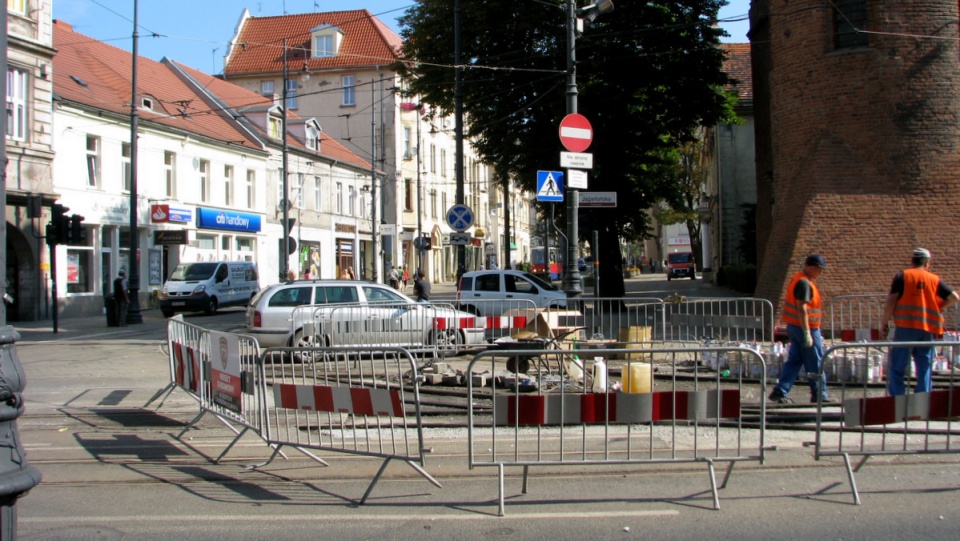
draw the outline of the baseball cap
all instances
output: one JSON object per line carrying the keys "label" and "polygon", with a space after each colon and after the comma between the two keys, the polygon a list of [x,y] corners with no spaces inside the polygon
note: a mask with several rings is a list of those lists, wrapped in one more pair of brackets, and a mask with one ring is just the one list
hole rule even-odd
{"label": "baseball cap", "polygon": [[913,251],[912,257],[915,258],[931,259],[932,257],[930,251],[924,248],[918,248]]}
{"label": "baseball cap", "polygon": [[822,269],[826,269],[827,267],[824,259],[821,255],[817,254],[812,254],[806,257],[805,266],[816,266]]}

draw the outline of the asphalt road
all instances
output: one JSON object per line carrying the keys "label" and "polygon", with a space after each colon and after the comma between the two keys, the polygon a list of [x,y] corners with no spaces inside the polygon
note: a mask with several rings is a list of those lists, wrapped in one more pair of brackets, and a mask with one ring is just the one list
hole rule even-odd
{"label": "asphalt road", "polygon": [[[468,469],[465,429],[426,429],[427,469],[444,487],[434,487],[403,462],[391,462],[365,505],[356,505],[381,466],[379,459],[320,452],[329,465],[324,467],[293,450],[259,470],[245,468],[270,456],[264,442],[247,433],[219,464],[213,463],[235,434],[209,415],[178,440],[175,436],[198,412],[196,403],[179,390],[143,406],[169,383],[168,362],[158,347],[165,334],[164,319],[155,311],[144,311],[145,324],[113,329],[95,320],[64,320],[55,335],[47,324],[15,326],[22,335],[15,347],[27,377],[26,412],[18,424],[30,463],[42,470],[44,481],[18,502],[19,540],[86,539],[500,539],[891,539],[896,538],[955,539],[958,528],[960,469],[956,455],[875,457],[856,476],[863,504],[854,506],[841,459],[816,460],[806,443],[813,439],[812,432],[766,431],[767,463],[738,463],[720,497],[721,510],[713,510],[708,471],[705,463],[532,468],[528,494],[521,493],[520,468],[506,469],[507,517],[497,517],[497,469]],[[730,295],[699,281],[666,281],[658,276],[628,281],[631,294],[665,296],[675,292],[688,297]],[[243,311],[230,308],[214,316],[188,316],[188,321],[219,330],[236,330],[242,325]],[[452,294],[451,288],[436,287],[438,300]],[[718,482],[726,468],[718,467]]]}

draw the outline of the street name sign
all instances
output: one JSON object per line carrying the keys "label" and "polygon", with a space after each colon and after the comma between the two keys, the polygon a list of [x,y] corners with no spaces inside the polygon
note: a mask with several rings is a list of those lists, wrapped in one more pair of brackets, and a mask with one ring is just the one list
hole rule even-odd
{"label": "street name sign", "polygon": [[579,207],[582,208],[586,207],[593,208],[613,208],[617,207],[617,192],[579,192]]}

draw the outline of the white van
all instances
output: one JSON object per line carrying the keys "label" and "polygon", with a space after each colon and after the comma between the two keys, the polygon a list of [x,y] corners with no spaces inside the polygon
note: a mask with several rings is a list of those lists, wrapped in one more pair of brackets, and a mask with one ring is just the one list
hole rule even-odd
{"label": "white van", "polygon": [[498,316],[513,308],[526,308],[531,303],[537,308],[566,308],[567,295],[549,283],[528,272],[513,270],[485,270],[468,272],[463,275],[458,283],[457,308],[481,316]]}
{"label": "white van", "polygon": [[170,317],[179,312],[203,311],[207,314],[214,314],[219,307],[234,306],[246,306],[251,299],[259,290],[257,265],[252,262],[239,261],[237,262],[208,262],[186,263],[177,266],[162,287],[159,300],[162,313],[166,317]]}

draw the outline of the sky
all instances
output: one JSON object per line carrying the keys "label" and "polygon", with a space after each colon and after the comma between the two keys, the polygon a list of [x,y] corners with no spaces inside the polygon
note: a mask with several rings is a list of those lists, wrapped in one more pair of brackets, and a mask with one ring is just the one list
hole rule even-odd
{"label": "sky", "polygon": [[[245,7],[255,16],[270,16],[299,13],[366,9],[396,31],[400,31],[396,19],[415,3],[410,0],[137,0],[139,34],[138,51],[141,56],[155,60],[167,57],[204,72],[216,74],[222,72],[224,55]],[[132,47],[133,0],[53,0],[53,18],[73,25],[74,31],[129,51]],[[746,43],[750,23],[746,20],[751,0],[729,0],[729,4],[720,10],[721,25],[731,36],[723,38],[724,42]]]}

